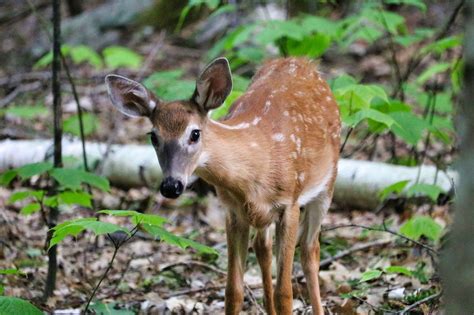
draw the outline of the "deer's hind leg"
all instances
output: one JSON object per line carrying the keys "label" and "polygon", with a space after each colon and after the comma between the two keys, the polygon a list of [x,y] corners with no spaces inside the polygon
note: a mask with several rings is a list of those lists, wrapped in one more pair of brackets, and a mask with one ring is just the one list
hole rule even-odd
{"label": "deer's hind leg", "polygon": [[318,272],[319,274],[320,255],[320,249],[319,236],[322,219],[327,212],[331,200],[327,193],[323,192],[315,199],[305,206],[301,221],[299,242],[301,253],[301,262],[304,274],[306,279],[309,297],[313,310],[313,314],[321,315],[325,314],[321,302]]}

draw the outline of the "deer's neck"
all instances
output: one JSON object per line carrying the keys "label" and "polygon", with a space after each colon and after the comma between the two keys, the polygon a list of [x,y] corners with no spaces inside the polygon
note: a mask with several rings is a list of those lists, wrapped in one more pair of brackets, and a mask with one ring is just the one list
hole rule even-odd
{"label": "deer's neck", "polygon": [[265,151],[263,147],[263,139],[259,139],[259,135],[249,131],[245,124],[234,126],[228,126],[219,122],[209,121],[206,134],[204,138],[202,157],[200,165],[196,170],[196,174],[211,184],[220,187],[240,193],[245,193],[245,187],[251,187],[256,178],[255,174],[259,172],[258,166],[257,162],[264,160]]}

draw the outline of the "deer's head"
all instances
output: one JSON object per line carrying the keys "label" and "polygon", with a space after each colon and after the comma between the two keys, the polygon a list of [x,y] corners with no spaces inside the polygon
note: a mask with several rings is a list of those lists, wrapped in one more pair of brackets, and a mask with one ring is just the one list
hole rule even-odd
{"label": "deer's head", "polygon": [[124,114],[133,117],[145,116],[149,118],[153,126],[149,133],[152,144],[157,154],[164,178],[160,187],[161,194],[169,198],[177,198],[184,190],[191,175],[204,158],[203,153],[202,139],[206,137],[207,113],[221,105],[229,94],[232,88],[232,80],[228,61],[224,58],[219,58],[207,66],[196,81],[196,88],[191,99],[166,102],[162,101],[140,83],[118,75],[108,75],[105,79],[111,101],[116,108]]}

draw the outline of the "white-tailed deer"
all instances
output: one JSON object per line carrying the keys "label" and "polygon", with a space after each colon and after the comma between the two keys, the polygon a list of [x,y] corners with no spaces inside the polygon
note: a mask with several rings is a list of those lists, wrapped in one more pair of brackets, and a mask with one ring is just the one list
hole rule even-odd
{"label": "white-tailed deer", "polygon": [[[228,267],[225,310],[227,314],[239,314],[244,296],[243,278],[248,247],[249,227],[256,228],[256,235],[253,245],[261,269],[264,289],[265,307],[269,314],[292,314],[292,271],[295,248],[299,243],[301,250],[301,261],[314,314],[324,314],[321,302],[318,278],[320,249],[319,236],[321,221],[331,202],[339,155],[340,123],[338,107],[328,86],[318,73],[314,64],[305,58],[278,59],[267,62],[257,73],[247,91],[233,104],[227,118],[220,122],[211,120],[207,113],[222,104],[232,89],[232,80],[228,61],[222,57],[212,62],[201,74],[197,81],[195,91],[190,100],[162,102],[139,83],[117,75],[106,76],[106,82],[112,103],[123,113],[130,116],[146,116],[152,121],[151,140],[157,154],[164,178],[159,190],[165,197],[176,198],[182,193],[193,172],[215,187],[219,197],[228,208],[226,223],[228,251]],[[271,269],[272,253],[272,239],[268,228],[274,221],[276,225],[277,282],[273,293]]]}

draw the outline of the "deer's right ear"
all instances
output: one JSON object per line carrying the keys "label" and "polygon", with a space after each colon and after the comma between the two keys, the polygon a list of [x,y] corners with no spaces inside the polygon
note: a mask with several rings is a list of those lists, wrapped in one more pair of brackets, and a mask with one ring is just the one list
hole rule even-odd
{"label": "deer's right ear", "polygon": [[154,99],[149,91],[140,83],[118,75],[111,74],[106,76],[105,80],[109,96],[114,106],[120,111],[126,115],[133,117],[145,116],[149,117],[154,109],[157,105],[158,101]]}

